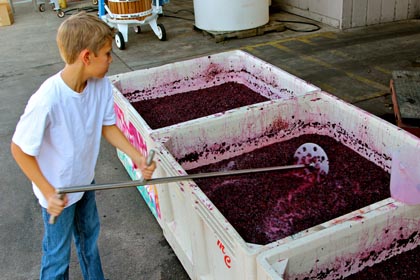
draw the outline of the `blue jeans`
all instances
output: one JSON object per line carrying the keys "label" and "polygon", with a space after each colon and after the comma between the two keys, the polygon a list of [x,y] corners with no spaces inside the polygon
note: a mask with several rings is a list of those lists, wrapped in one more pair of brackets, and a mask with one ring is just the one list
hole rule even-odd
{"label": "blue jeans", "polygon": [[45,208],[41,208],[44,222],[44,236],[42,245],[43,253],[41,265],[40,280],[51,279],[64,280],[69,278],[69,267],[72,236],[74,236],[75,243],[82,273],[85,280],[103,280],[104,278],[97,243],[100,227],[94,191],[85,192],[81,200],[74,204],[64,209],[60,216],[56,220],[56,224],[49,224],[49,215]]}

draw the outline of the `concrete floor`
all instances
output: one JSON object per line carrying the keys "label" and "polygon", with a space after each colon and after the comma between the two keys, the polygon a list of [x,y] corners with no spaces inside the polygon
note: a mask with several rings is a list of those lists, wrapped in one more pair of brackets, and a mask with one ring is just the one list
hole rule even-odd
{"label": "concrete floor", "polygon": [[[249,38],[228,40],[217,44],[210,35],[193,30],[194,21],[192,0],[176,0],[164,7],[165,15],[158,20],[165,25],[169,41],[160,42],[147,25],[139,36],[130,30],[128,46],[124,51],[114,48],[114,62],[110,70],[110,75],[151,67],[228,50],[242,49],[310,82],[335,95],[389,121],[394,122],[389,89],[389,82],[392,71],[418,69],[420,33],[420,20],[414,20],[343,32],[320,24],[321,30],[307,33],[288,30]],[[40,209],[32,193],[29,183],[12,159],[9,150],[9,143],[15,127],[29,97],[46,78],[60,70],[63,66],[55,44],[55,31],[62,21],[50,9],[43,13],[38,12],[30,2],[15,2],[15,22],[12,26],[0,27],[0,172],[0,246],[0,279],[38,279],[42,232]],[[99,242],[104,269],[107,277],[111,279],[189,279],[187,275],[163,236],[160,228],[135,188],[122,190],[98,192],[98,205],[102,222],[102,230]],[[97,168],[97,183],[130,180],[118,159],[113,148],[104,142]],[[273,10],[271,20],[308,20]],[[71,279],[80,279],[81,275],[76,256],[73,251],[71,266]],[[302,29],[313,28],[308,26],[286,24],[287,26]],[[90,3],[70,2],[68,8]]]}

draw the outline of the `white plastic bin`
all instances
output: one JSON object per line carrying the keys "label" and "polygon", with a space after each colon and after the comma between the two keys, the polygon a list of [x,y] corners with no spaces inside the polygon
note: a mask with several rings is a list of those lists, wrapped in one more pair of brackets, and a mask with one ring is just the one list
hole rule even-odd
{"label": "white plastic bin", "polygon": [[[185,174],[182,170],[189,169],[223,160],[276,142],[280,142],[305,134],[317,134],[330,136],[388,172],[390,171],[392,154],[396,149],[409,149],[415,154],[420,155],[420,140],[391,124],[324,92],[318,92],[286,100],[270,101],[233,110],[217,118],[209,118],[176,125],[172,129],[166,128],[153,132],[152,137],[155,141],[163,143],[163,147],[159,148],[161,153],[168,162],[168,166],[172,166],[175,173]],[[181,237],[192,240],[191,252],[193,261],[192,279],[257,279],[257,257],[260,253],[269,250],[350,220],[356,223],[365,223],[364,213],[370,212],[376,214],[391,212],[403,205],[390,198],[373,204],[269,244],[265,245],[247,243],[193,181],[188,181],[188,189],[191,193],[191,203],[194,210],[190,215],[191,219],[188,225],[194,235]],[[177,160],[191,153],[201,154],[196,161],[186,163],[180,166]],[[223,144],[230,147],[229,152],[218,153],[218,148]],[[275,135],[271,133],[273,128],[277,129]]]}

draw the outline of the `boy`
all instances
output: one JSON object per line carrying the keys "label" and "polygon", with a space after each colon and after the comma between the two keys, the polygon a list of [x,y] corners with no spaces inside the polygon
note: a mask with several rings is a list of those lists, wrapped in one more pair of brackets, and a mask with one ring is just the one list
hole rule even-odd
{"label": "boy", "polygon": [[[111,53],[114,30],[96,16],[82,12],[67,18],[59,27],[56,39],[61,56],[65,63],[63,70],[46,80],[28,102],[26,108],[17,125],[11,144],[12,155],[24,173],[32,182],[33,190],[41,205],[44,224],[43,252],[40,275],[40,279],[68,279],[72,234],[74,237],[83,277],[90,280],[104,278],[97,246],[97,240],[99,233],[99,221],[94,192],[69,194],[60,199],[56,193],[55,188],[88,184],[94,181],[94,171],[99,151],[101,135],[114,146],[125,152],[139,168],[146,179],[150,179],[156,166],[154,162],[148,167],[145,159],[129,142],[115,125],[112,90],[109,80],[105,76],[112,61]],[[50,216],[59,216],[54,224],[49,224]]]}

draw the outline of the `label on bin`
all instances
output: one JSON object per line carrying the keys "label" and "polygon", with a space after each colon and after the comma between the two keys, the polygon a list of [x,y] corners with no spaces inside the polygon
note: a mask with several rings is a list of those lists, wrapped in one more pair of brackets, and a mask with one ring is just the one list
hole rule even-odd
{"label": "label on bin", "polygon": [[224,256],[224,262],[226,266],[226,267],[230,269],[231,267],[231,259],[229,255],[225,252],[225,247],[221,241],[219,240],[217,240],[217,245],[223,254]]}

